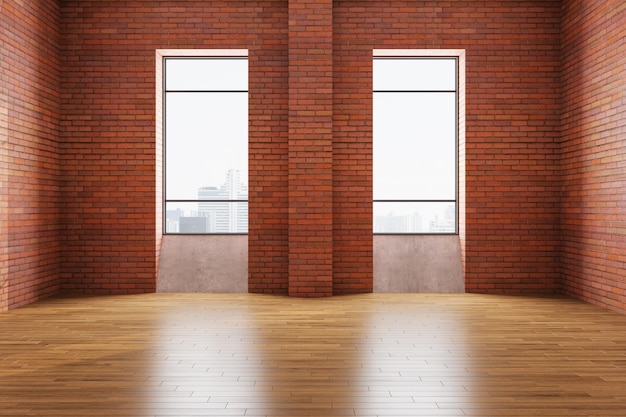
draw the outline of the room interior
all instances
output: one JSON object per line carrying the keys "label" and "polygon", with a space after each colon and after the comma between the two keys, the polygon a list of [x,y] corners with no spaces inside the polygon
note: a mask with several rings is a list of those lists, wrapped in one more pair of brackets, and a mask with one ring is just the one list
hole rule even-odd
{"label": "room interior", "polygon": [[[625,136],[626,4],[619,0],[354,1],[350,0],[158,1],[0,0],[0,331],[5,380],[16,388],[0,399],[16,415],[78,415],[81,407],[95,407],[101,415],[159,415],[158,410],[128,403],[113,413],[108,406],[132,378],[118,381],[100,404],[65,401],[47,409],[23,391],[31,383],[47,392],[46,402],[87,382],[70,370],[133,368],[138,379],[169,375],[171,391],[184,386],[189,394],[199,387],[176,383],[178,367],[149,373],[139,359],[119,359],[133,350],[116,309],[140,318],[134,329],[154,342],[135,348],[161,359],[178,339],[186,348],[210,333],[238,342],[255,340],[267,350],[250,352],[257,371],[270,362],[275,370],[314,358],[304,374],[320,376],[317,397],[289,390],[293,403],[319,398],[321,407],[279,408],[287,393],[267,407],[235,407],[233,412],[266,415],[396,415],[525,415],[624,415],[624,357],[624,314],[626,310]],[[372,58],[376,50],[464,51],[462,138],[458,145],[458,233],[442,236],[388,236],[372,233]],[[164,230],[162,107],[158,107],[158,50],[246,50],[249,62],[249,231],[243,236],[174,236]],[[438,322],[451,341],[468,333],[480,341],[481,319],[504,327],[490,335],[478,362],[461,363],[473,354],[454,350],[462,344],[446,345],[453,359],[428,356],[434,367],[408,370],[408,381],[383,374],[385,366],[397,373],[415,363],[386,362],[377,357],[344,358],[338,346],[351,346],[357,353],[367,334],[395,322],[393,337],[407,352],[386,352],[414,359],[420,346],[431,352],[437,341],[421,346],[409,329]],[[456,388],[443,408],[426,399],[432,384],[397,401],[376,395],[383,410],[363,400],[365,390],[386,389],[372,381],[341,408],[339,399],[323,389],[325,366],[336,354],[343,370],[356,366],[340,383],[358,383],[357,368],[374,379],[390,377],[400,388],[432,379]],[[533,367],[532,376],[507,391],[486,385],[470,399],[460,393],[499,373],[482,368],[489,356],[511,372],[493,380],[504,386],[532,365],[510,357],[524,354],[555,373],[542,375]],[[310,351],[283,362],[269,341],[306,349],[325,329],[330,332],[320,351]],[[192,274],[208,274],[235,287],[184,287]],[[301,375],[276,373],[262,389],[280,390],[287,384],[306,384]],[[346,324],[353,332],[340,341],[341,321],[353,316],[350,309],[363,312],[372,321]],[[390,284],[397,270],[410,271],[402,283],[429,280],[428,286]],[[296,333],[307,327],[321,332],[280,339],[281,323]],[[206,261],[218,249],[237,256],[238,262]],[[118,331],[108,334],[112,346],[97,343],[99,325]],[[205,415],[227,415],[229,400],[221,398],[222,411],[189,408]],[[441,286],[451,270],[458,272],[462,286]],[[235,313],[231,336],[219,332],[229,327],[223,311]],[[472,313],[472,302],[504,320]],[[145,398],[169,395],[140,384],[132,389],[151,391]],[[136,308],[151,310],[150,304],[166,312],[149,318]],[[52,362],[31,362],[29,346]],[[301,325],[271,312],[271,308],[299,317]],[[454,326],[441,306],[456,305]],[[558,375],[575,382],[566,387],[556,388]],[[445,373],[455,364],[471,370],[471,378],[463,371]],[[93,395],[108,389],[96,383],[86,390]],[[181,414],[179,401],[163,412]],[[184,285],[168,287],[166,274]],[[424,263],[435,253],[441,257],[427,268]],[[537,407],[523,408],[523,394]],[[44,335],[39,324],[59,331]],[[58,362],[65,353],[77,361]],[[435,327],[423,334],[436,340]],[[53,383],[69,378],[56,392]],[[254,338],[242,330],[257,327]],[[198,367],[203,358],[189,352]],[[551,355],[563,362],[546,365]],[[203,405],[213,403],[205,390]],[[211,385],[228,383],[217,377]],[[405,315],[392,304],[406,307]],[[543,394],[530,386],[544,386]],[[188,326],[196,317],[199,327]]]}
{"label": "room interior", "polygon": [[[618,2],[571,1],[461,2],[367,2],[367,6],[344,1],[320,3],[315,24],[323,26],[315,43],[329,48],[309,50],[332,67],[332,77],[315,78],[325,93],[316,105],[332,105],[332,113],[325,113],[318,140],[326,141],[322,173],[306,168],[301,178],[289,170],[289,162],[312,149],[297,149],[298,137],[310,135],[310,126],[289,109],[299,94],[298,70],[315,74],[321,60],[301,69],[296,55],[298,42],[308,42],[307,25],[289,24],[288,16],[301,10],[287,1],[182,3],[36,1],[25,3],[2,1],[3,59],[0,104],[1,170],[0,311],[16,308],[55,294],[121,294],[155,292],[162,238],[162,166],[155,136],[155,53],[156,49],[247,48],[250,55],[250,229],[248,235],[248,291],[255,293],[307,295],[296,283],[309,279],[297,267],[312,235],[322,235],[312,295],[364,293],[373,291],[373,259],[371,159],[371,61],[374,48],[407,48],[461,49],[466,52],[465,145],[459,152],[459,241],[465,292],[492,294],[563,294],[624,313],[622,158],[623,119],[623,6]],[[327,199],[313,221],[294,218],[303,199],[292,195],[312,176],[328,183],[321,195],[305,194],[311,200]],[[305,237],[303,250],[295,246],[299,234]]]}

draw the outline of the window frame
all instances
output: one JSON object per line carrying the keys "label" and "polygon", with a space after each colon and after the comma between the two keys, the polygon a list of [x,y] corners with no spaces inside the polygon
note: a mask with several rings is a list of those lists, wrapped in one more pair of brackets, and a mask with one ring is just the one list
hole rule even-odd
{"label": "window frame", "polygon": [[[167,115],[166,110],[168,93],[184,93],[188,92],[199,93],[246,93],[247,111],[249,107],[249,86],[244,90],[234,90],[230,89],[220,90],[208,90],[200,89],[188,90],[184,89],[180,90],[175,89],[167,90],[166,79],[166,60],[172,59],[244,59],[249,62],[248,49],[203,49],[175,50],[157,50],[156,59],[157,68],[156,72],[157,88],[157,137],[160,141],[160,150],[159,154],[161,161],[156,162],[161,164],[161,199],[161,219],[162,235],[196,235],[200,236],[213,235],[248,235],[249,227],[249,213],[247,217],[248,226],[245,232],[202,232],[198,233],[190,232],[167,232],[167,215],[168,203],[179,203],[183,204],[216,203],[244,204],[249,208],[249,199],[237,199],[167,199],[167,136],[166,121]],[[246,148],[249,157],[249,147]]]}
{"label": "window frame", "polygon": [[[429,203],[453,203],[455,208],[454,221],[454,231],[446,232],[435,232],[431,231],[419,232],[412,231],[402,232],[377,232],[373,229],[373,235],[433,235],[440,236],[460,234],[460,166],[460,146],[464,139],[464,102],[465,71],[464,50],[424,50],[381,49],[373,51],[372,66],[375,60],[392,59],[421,59],[425,60],[440,59],[450,59],[455,60],[455,71],[454,90],[405,89],[397,90],[374,89],[374,75],[372,70],[372,105],[374,101],[374,94],[379,93],[451,93],[455,93],[455,150],[454,163],[455,171],[454,175],[455,181],[454,200],[444,199],[372,199],[372,208],[377,203],[406,203],[410,204]],[[372,223],[376,219],[373,211]],[[373,160],[377,157],[373,153]],[[377,139],[372,136],[373,142]]]}

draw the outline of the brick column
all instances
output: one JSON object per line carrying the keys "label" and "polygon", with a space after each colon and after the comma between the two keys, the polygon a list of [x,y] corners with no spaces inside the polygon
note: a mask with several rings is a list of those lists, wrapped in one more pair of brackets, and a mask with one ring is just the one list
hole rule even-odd
{"label": "brick column", "polygon": [[332,122],[332,57],[333,35],[332,18],[333,0],[289,0],[289,7],[289,176],[289,294],[293,296],[331,296],[333,284],[332,275],[332,225],[332,155],[333,151]]}

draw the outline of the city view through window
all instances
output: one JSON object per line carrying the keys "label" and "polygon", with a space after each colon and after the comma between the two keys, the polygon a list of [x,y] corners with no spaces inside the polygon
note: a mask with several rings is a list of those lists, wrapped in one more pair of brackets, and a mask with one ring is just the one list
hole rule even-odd
{"label": "city view through window", "polygon": [[232,234],[248,232],[248,61],[246,57],[195,57],[186,56],[165,58],[164,96],[165,168],[165,233],[196,234]]}
{"label": "city view through window", "polygon": [[441,234],[455,233],[456,221],[456,207],[454,203],[401,203],[403,204],[377,202],[374,206],[374,233],[382,233]]}
{"label": "city view through window", "polygon": [[225,178],[222,184],[201,187],[197,189],[197,202],[189,202],[167,203],[166,216],[166,233],[185,233],[189,234],[200,233],[215,233],[219,234],[236,233],[248,233],[248,185],[240,170],[230,169],[225,174]]}
{"label": "city view through window", "polygon": [[373,233],[402,234],[453,234],[457,232],[458,112],[457,59],[453,57],[386,56],[373,58]]}

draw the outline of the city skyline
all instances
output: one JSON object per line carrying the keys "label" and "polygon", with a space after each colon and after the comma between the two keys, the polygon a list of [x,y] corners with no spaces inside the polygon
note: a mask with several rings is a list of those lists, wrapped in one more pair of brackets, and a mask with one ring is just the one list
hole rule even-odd
{"label": "city skyline", "polygon": [[398,208],[398,205],[391,203],[395,206],[387,210],[385,214],[377,214],[376,209],[373,218],[374,225],[373,228],[374,233],[405,233],[409,234],[422,233],[456,233],[456,203],[439,203],[429,204],[433,207],[428,207],[429,203],[400,204],[400,206],[408,206],[414,208],[411,210],[393,210]]}
{"label": "city skyline", "polygon": [[[200,187],[196,190],[197,200],[183,203],[168,202],[166,213],[166,233],[190,233],[194,234],[213,233],[219,234],[248,233],[248,186],[246,177],[239,169],[231,168],[224,173],[222,184],[218,185],[208,185]],[[374,203],[373,233],[454,233],[456,222],[456,203],[429,204],[425,203],[403,204],[399,206],[395,203],[385,208],[385,203]]]}
{"label": "city skyline", "polygon": [[247,233],[248,225],[248,187],[246,178],[239,169],[230,168],[226,171],[224,181],[220,186],[210,185],[202,186],[197,189],[197,201],[184,203],[168,203],[169,207],[176,206],[175,208],[166,210],[166,232],[174,233]]}

